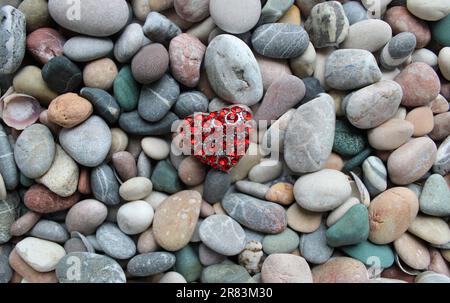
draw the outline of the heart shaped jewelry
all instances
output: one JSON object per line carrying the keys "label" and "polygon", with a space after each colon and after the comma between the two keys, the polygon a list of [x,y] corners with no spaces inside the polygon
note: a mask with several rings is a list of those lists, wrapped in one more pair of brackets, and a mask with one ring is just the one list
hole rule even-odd
{"label": "heart shaped jewelry", "polygon": [[239,106],[234,106],[230,108],[224,108],[217,112],[205,113],[196,113],[186,118],[182,124],[180,132],[182,139],[183,150],[188,150],[190,154],[194,156],[203,163],[221,171],[229,172],[239,161],[246,153],[250,144],[250,134],[253,128],[252,123],[252,114],[247,110]]}

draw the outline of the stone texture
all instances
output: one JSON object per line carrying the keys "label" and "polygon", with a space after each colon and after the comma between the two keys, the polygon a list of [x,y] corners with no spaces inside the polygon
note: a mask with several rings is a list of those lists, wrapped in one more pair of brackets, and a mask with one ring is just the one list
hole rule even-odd
{"label": "stone texture", "polygon": [[357,260],[351,258],[345,257],[336,257],[331,259],[324,264],[315,267],[312,271],[314,283],[367,283],[369,280],[369,275],[367,270],[363,263]]}
{"label": "stone texture", "polygon": [[145,23],[143,27],[144,34],[152,41],[161,43],[166,44],[172,39],[182,33],[181,29],[173,22],[162,14],[153,11],[148,14]]}
{"label": "stone texture", "polygon": [[112,124],[116,123],[118,121],[121,111],[118,103],[115,98],[103,89],[86,87],[80,91],[80,95],[91,103],[96,113],[102,117],[107,123]]}
{"label": "stone texture", "polygon": [[82,83],[82,73],[79,67],[71,61],[65,56],[56,56],[51,59],[46,63],[42,69],[42,76],[49,88],[58,93],[62,94],[75,91]]}
{"label": "stone texture", "polygon": [[398,148],[407,142],[413,136],[414,130],[414,126],[411,122],[401,119],[393,118],[380,125],[379,126],[368,131],[368,140],[371,146],[376,149],[382,151],[390,151],[394,150]]}
{"label": "stone texture", "polygon": [[107,38],[100,38],[85,36],[76,36],[69,39],[64,45],[64,55],[70,59],[77,62],[87,62],[102,58],[106,56],[113,50],[114,44],[111,39]]}
{"label": "stone texture", "polygon": [[215,24],[224,31],[234,34],[238,34],[246,32],[253,28],[258,23],[261,12],[261,2],[257,0],[242,1],[234,0],[224,2],[220,0],[210,0],[210,4],[209,8],[211,16]]}
{"label": "stone texture", "polygon": [[0,73],[5,74],[13,74],[20,66],[25,55],[26,33],[26,19],[24,14],[19,10],[9,5],[1,6],[0,14],[1,20],[0,28],[3,34],[2,36],[0,45]]}
{"label": "stone texture", "polygon": [[158,43],[153,43],[144,47],[134,56],[131,64],[132,72],[134,79],[138,82],[142,84],[150,84],[160,79],[164,74],[167,70],[169,66],[169,55],[167,51],[164,46]]}
{"label": "stone texture", "polygon": [[68,209],[72,206],[79,201],[80,194],[77,192],[70,196],[65,198],[59,196],[52,192],[48,189],[42,185],[32,185],[29,189],[25,194],[24,198],[24,202],[27,207],[32,210],[39,213],[52,213]]}
{"label": "stone texture", "polygon": [[313,283],[313,277],[311,273],[311,269],[305,259],[301,257],[288,254],[272,254],[264,261],[261,272],[261,278],[264,283]]}
{"label": "stone texture", "polygon": [[90,178],[90,186],[94,197],[98,200],[102,202],[107,205],[116,205],[120,203],[119,188],[119,184],[117,180],[111,167],[106,164],[102,164],[91,171]]}
{"label": "stone texture", "polygon": [[63,55],[63,47],[66,41],[64,36],[54,29],[47,27],[37,29],[29,34],[26,41],[27,49],[36,60],[41,64],[45,64],[54,57]]}
{"label": "stone texture", "polygon": [[98,243],[102,249],[107,255],[116,259],[123,260],[128,259],[134,256],[136,252],[136,246],[132,239],[122,232],[115,224],[109,223],[104,223],[97,229],[96,234],[96,239]]}

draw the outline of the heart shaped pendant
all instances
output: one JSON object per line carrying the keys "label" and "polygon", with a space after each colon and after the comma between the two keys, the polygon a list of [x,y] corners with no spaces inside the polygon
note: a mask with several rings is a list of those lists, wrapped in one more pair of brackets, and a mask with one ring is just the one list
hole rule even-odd
{"label": "heart shaped pendant", "polygon": [[180,133],[182,137],[182,143],[184,151],[188,150],[190,154],[194,156],[203,163],[221,171],[229,172],[247,152],[250,142],[250,134],[252,130],[252,114],[245,109],[239,106],[221,109],[220,111],[209,113],[196,113],[186,118],[181,126]]}

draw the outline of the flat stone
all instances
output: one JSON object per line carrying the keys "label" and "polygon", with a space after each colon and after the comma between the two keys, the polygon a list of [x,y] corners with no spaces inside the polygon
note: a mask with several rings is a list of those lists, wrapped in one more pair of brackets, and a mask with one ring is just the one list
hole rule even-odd
{"label": "flat stone", "polygon": [[299,245],[299,237],[297,233],[289,228],[285,228],[287,229],[279,234],[275,235],[269,235],[265,236],[262,243],[264,252],[269,255],[273,254],[284,253],[290,253],[297,249]]}
{"label": "flat stone", "polygon": [[221,202],[225,195],[228,189],[231,184],[231,176],[230,174],[215,170],[208,170],[204,184],[203,199],[209,203],[213,204],[217,202]]}
{"label": "flat stone", "polygon": [[60,144],[64,149],[75,161],[84,166],[91,167],[96,167],[104,161],[108,153],[111,146],[111,142],[112,138],[110,129],[103,119],[97,116],[91,116],[90,118],[73,129],[62,129],[59,135]]}
{"label": "flat stone", "polygon": [[1,6],[0,15],[2,21],[0,28],[3,34],[0,45],[0,54],[2,59],[0,61],[0,74],[14,74],[20,66],[25,55],[26,33],[26,17],[21,11],[9,5]]}
{"label": "flat stone", "polygon": [[96,234],[96,238],[103,251],[109,256],[120,260],[128,259],[132,257],[136,254],[136,246],[132,239],[122,232],[115,224],[109,223],[104,223],[97,229]]}
{"label": "flat stone", "polygon": [[332,258],[325,263],[313,268],[312,271],[314,283],[367,283],[369,280],[369,274],[364,264],[361,262],[352,258],[344,257],[336,257]]}
{"label": "flat stone", "polygon": [[241,266],[233,264],[215,264],[217,265],[212,265],[205,268],[202,273],[201,280],[202,283],[244,283],[248,281],[251,277],[245,268]]}
{"label": "flat stone", "polygon": [[300,207],[299,203],[295,203],[290,206],[286,212],[287,216],[287,222],[289,227],[298,232],[305,233],[312,233],[318,229],[321,223],[322,217],[322,213],[311,212]]}
{"label": "flat stone", "polygon": [[110,124],[114,124],[118,121],[121,111],[120,107],[118,103],[115,98],[103,89],[85,87],[80,91],[80,95],[88,100],[93,105],[95,112],[103,118],[106,122]]}
{"label": "flat stone", "polygon": [[196,91],[187,92],[180,94],[176,103],[174,107],[174,112],[182,119],[193,114],[197,112],[207,112],[208,110],[209,101],[207,97],[203,93]]}
{"label": "flat stone", "polygon": [[119,126],[125,131],[129,134],[133,135],[150,136],[155,136],[166,135],[170,133],[172,128],[173,123],[179,119],[174,113],[170,112],[159,121],[154,123],[149,122],[141,118],[138,111],[133,111],[126,113],[122,113],[119,119]]}
{"label": "flat stone", "polygon": [[267,191],[268,193],[269,187],[265,185],[259,183],[248,181],[239,181],[235,183],[236,189],[242,193],[250,195],[260,199],[265,199],[266,195]]}
{"label": "flat stone", "polygon": [[137,108],[140,92],[140,86],[136,81],[133,76],[131,66],[127,65],[121,68],[114,82],[113,86],[114,90],[114,95],[122,110],[126,112],[135,110]]}
{"label": "flat stone", "polygon": [[52,192],[48,189],[42,185],[38,184],[31,186],[25,194],[24,198],[24,202],[27,207],[32,210],[39,213],[52,213],[68,209],[72,206],[79,201],[80,194],[77,192],[72,195],[68,197],[63,198]]}
{"label": "flat stone", "polygon": [[320,224],[320,227],[312,233],[306,234],[301,235],[299,244],[299,249],[302,256],[309,262],[315,264],[322,264],[328,261],[331,257],[334,251],[333,247],[328,246],[326,236],[326,227],[324,224]]}
{"label": "flat stone", "polygon": [[294,195],[298,204],[305,209],[316,212],[320,212],[332,210],[344,203],[351,196],[351,187],[347,176],[339,171],[333,170],[325,169],[318,172],[306,175],[298,179],[294,187]]}
{"label": "flat stone", "polygon": [[191,245],[188,245],[175,253],[176,260],[175,264],[174,269],[177,273],[181,274],[184,279],[189,283],[196,281],[200,279],[203,268],[198,257],[196,252]]}
{"label": "flat stone", "polygon": [[48,220],[41,220],[30,230],[29,235],[33,237],[42,239],[62,244],[66,242],[69,238],[69,235],[66,229],[60,224],[56,222]]}
{"label": "flat stone", "polygon": [[145,277],[153,275],[164,272],[171,268],[175,264],[176,258],[172,253],[164,252],[156,252],[152,253],[142,254],[136,256],[130,260],[127,266],[127,270],[132,276],[141,277]]}
{"label": "flat stone", "polygon": [[363,171],[363,178],[364,184],[372,196],[375,196],[386,190],[387,186],[387,171],[385,166],[381,159],[375,156],[371,156],[365,160],[362,167]]}
{"label": "flat stone", "polygon": [[41,124],[34,124],[23,131],[17,140],[14,149],[14,158],[21,172],[26,176],[32,179],[38,178],[44,175],[50,168],[55,157],[55,153],[56,149],[52,133],[50,131],[47,127]]}
{"label": "flat stone", "polygon": [[211,249],[222,255],[229,256],[233,256],[239,254],[244,249],[246,242],[246,238],[244,230],[242,228],[236,221],[229,217],[224,215],[213,215],[205,219],[200,226],[199,233],[202,242]]}
{"label": "flat stone", "polygon": [[257,0],[244,1],[232,0],[225,3],[225,2],[218,0],[210,0],[210,4],[209,8],[211,16],[215,24],[224,31],[234,34],[238,34],[246,32],[250,30],[258,23],[261,13],[261,2]]}
{"label": "flat stone", "polygon": [[[349,27],[349,32],[346,40],[342,43],[341,48],[350,49],[363,49],[371,52],[375,52],[379,50],[385,46],[391,39],[392,35],[392,30],[388,23],[384,21],[377,19],[368,19],[370,20],[365,20],[355,23]],[[368,12],[364,11],[365,17],[368,18],[366,13]],[[348,3],[356,3],[354,0]],[[347,3],[343,6],[345,10],[345,8]]]}
{"label": "flat stone", "polygon": [[398,239],[394,243],[394,245],[396,252],[403,262],[404,262],[410,267],[414,269],[420,270],[424,270],[428,268],[431,261],[431,257],[428,249],[425,243],[407,232]]}
{"label": "flat stone", "polygon": [[413,136],[414,130],[414,125],[410,122],[406,120],[396,118],[392,118],[380,125],[368,131],[368,140],[371,146],[376,149],[382,151],[390,151],[394,150],[398,148],[407,142]]}
{"label": "flat stone", "polygon": [[[132,178],[137,177],[137,169],[136,162],[134,156],[130,153],[126,151],[121,151],[123,152],[118,152],[113,154],[112,159],[113,165],[116,172],[119,176],[121,180],[125,182],[126,181]],[[150,178],[150,175],[145,178]]]}
{"label": "flat stone", "polygon": [[114,44],[109,38],[100,38],[85,36],[76,36],[69,39],[64,45],[64,55],[70,59],[77,62],[87,62],[102,58],[109,54],[113,50]]}
{"label": "flat stone", "polygon": [[309,45],[309,37],[306,31],[300,25],[277,23],[270,23],[258,27],[254,32],[252,36],[252,44],[256,52],[266,57],[280,59],[287,59],[299,57],[305,52]]}
{"label": "flat stone", "polygon": [[97,200],[90,199],[88,200],[81,201],[73,206],[66,215],[65,222],[66,227],[69,232],[77,231],[85,235],[90,235],[94,233],[98,226],[99,226],[105,221],[107,214],[107,209],[105,205]]}
{"label": "flat stone", "polygon": [[284,155],[286,163],[291,170],[298,173],[312,172],[320,170],[325,164],[331,153],[333,145],[335,128],[335,107],[332,99],[329,95],[323,94],[317,98],[299,107],[293,115],[286,132],[284,143]]}
{"label": "flat stone", "polygon": [[40,219],[41,215],[37,213],[32,211],[28,211],[28,212],[18,218],[11,226],[10,231],[12,236],[22,236],[28,232]]}
{"label": "flat stone", "polygon": [[261,274],[262,281],[265,283],[313,283],[313,277],[311,273],[311,269],[305,259],[299,256],[288,254],[270,254],[265,260],[262,267]]}
{"label": "flat stone", "polygon": [[82,77],[82,72],[79,67],[66,57],[64,56],[56,56],[47,62],[42,69],[42,76],[49,88],[58,93],[62,94],[75,91],[81,84],[83,80]]}
{"label": "flat stone", "polygon": [[263,84],[260,69],[256,60],[249,47],[240,39],[230,35],[220,35],[213,39],[206,50],[205,63],[206,70],[211,86],[218,96],[227,101],[233,103],[243,104],[249,106],[258,103],[263,96]]}
{"label": "flat stone", "polygon": [[150,12],[147,16],[143,29],[144,34],[152,41],[162,43],[167,43],[177,36],[181,34],[182,32],[178,25],[173,22],[169,19],[163,15],[157,12]]}
{"label": "flat stone", "polygon": [[169,160],[163,160],[158,162],[154,169],[151,180],[153,184],[153,188],[158,191],[162,191],[171,194],[173,194],[182,190],[183,186],[180,180],[179,181],[178,173]]}
{"label": "flat stone", "polygon": [[39,272],[49,272],[54,270],[59,261],[66,255],[64,248],[58,244],[52,242],[31,237],[27,237],[18,243],[15,248],[20,257],[30,266],[35,270]]}
{"label": "flat stone", "polygon": [[127,201],[134,201],[143,199],[148,196],[151,192],[153,188],[152,182],[148,178],[142,177],[136,177],[130,179],[122,184],[119,189],[119,193],[122,198]]}
{"label": "flat stone", "polygon": [[145,36],[144,35],[143,30],[141,25],[137,23],[132,23],[127,26],[123,31],[119,38],[116,42],[114,46],[114,55],[118,62],[123,63],[128,62],[141,48],[143,44]]}
{"label": "flat stone", "polygon": [[326,235],[328,246],[337,247],[358,244],[368,239],[369,233],[369,215],[366,207],[362,204],[357,204],[349,209],[340,219],[327,230]]}
{"label": "flat stone", "polygon": [[441,217],[445,217],[450,215],[450,190],[445,180],[442,176],[438,174],[434,174],[429,177],[426,181],[420,196],[420,209],[423,213],[434,216]]}
{"label": "flat stone", "polygon": [[[56,267],[56,274],[60,283],[126,283],[126,276],[120,265],[113,259],[109,257],[92,253],[84,252],[73,252],[68,254],[60,260]],[[75,263],[80,265],[78,275],[73,276],[68,273]]]}
{"label": "flat stone", "polygon": [[339,248],[343,251],[349,256],[362,262],[367,266],[375,266],[383,268],[388,268],[393,265],[395,256],[392,248],[388,245],[378,245],[374,244],[369,241],[364,241],[356,245],[348,246]]}
{"label": "flat stone", "polygon": [[450,229],[448,225],[444,220],[440,218],[423,215],[418,215],[411,223],[408,229],[409,232],[431,244],[436,245],[444,245],[450,242]]}
{"label": "flat stone", "polygon": [[124,204],[120,207],[117,213],[117,222],[120,229],[125,233],[129,235],[135,235],[140,234],[148,229],[151,224],[153,219],[154,213],[152,206],[148,203],[144,201],[135,201]]}
{"label": "flat stone", "polygon": [[201,197],[199,193],[194,191],[181,191],[164,200],[156,209],[153,222],[153,231],[155,239],[160,246],[169,251],[176,251],[182,248],[188,244],[192,237],[199,217],[201,204]]}
{"label": "flat stone", "polygon": [[111,167],[106,164],[104,164],[95,168],[91,171],[90,180],[90,186],[93,194],[96,199],[102,202],[107,205],[116,205],[120,203],[119,188],[119,184],[117,180]]}
{"label": "flat stone", "polygon": [[428,3],[422,0],[408,0],[407,5],[408,11],[419,18],[423,20],[430,21],[436,21],[441,19],[447,16],[450,12],[450,5],[447,1],[443,0],[439,0]]}
{"label": "flat stone", "polygon": [[234,219],[244,226],[256,231],[271,234],[276,234],[285,230],[287,226],[287,221],[285,209],[277,204],[255,198],[242,194],[227,194],[222,201],[222,205],[226,212]]}

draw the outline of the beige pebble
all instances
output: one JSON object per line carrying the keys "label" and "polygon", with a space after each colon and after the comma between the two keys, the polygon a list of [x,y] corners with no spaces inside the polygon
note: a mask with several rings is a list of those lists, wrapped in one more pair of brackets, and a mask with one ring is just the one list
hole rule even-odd
{"label": "beige pebble", "polygon": [[153,137],[147,137],[143,139],[142,138],[141,145],[143,150],[146,155],[152,159],[157,160],[161,160],[165,159],[169,156],[170,150],[170,145],[164,140],[159,138]]}
{"label": "beige pebble", "polygon": [[439,68],[444,78],[450,81],[450,47],[444,47],[444,49],[443,47],[439,53],[438,60],[438,62]]}
{"label": "beige pebble", "polygon": [[205,180],[206,174],[206,168],[199,160],[192,156],[190,156],[182,160],[178,168],[178,174],[182,182],[188,186],[196,186],[200,184]]}
{"label": "beige pebble", "polygon": [[312,43],[310,42],[308,47],[306,51],[300,56],[296,58],[290,59],[290,66],[293,74],[301,78],[309,77],[314,74],[316,58],[316,51]]}
{"label": "beige pebble", "polygon": [[449,103],[442,95],[438,95],[438,97],[434,100],[430,104],[432,112],[435,114],[440,114],[449,111]]}
{"label": "beige pebble", "polygon": [[148,253],[157,251],[160,247],[156,241],[153,234],[152,228],[149,228],[141,234],[139,236],[137,244],[137,249],[140,254]]}
{"label": "beige pebble", "polygon": [[127,148],[129,140],[127,135],[122,129],[118,128],[112,128],[111,130],[112,140],[111,147],[107,158],[110,159],[114,153],[125,151]]}
{"label": "beige pebble", "polygon": [[431,258],[428,249],[425,243],[414,236],[406,232],[398,239],[394,242],[394,246],[396,251],[399,256],[406,264],[414,269],[421,270],[427,269],[430,264]]}
{"label": "beige pebble", "polygon": [[314,283],[367,283],[369,280],[369,275],[367,270],[364,264],[356,259],[345,257],[336,257],[329,260],[324,264],[314,267],[312,271]]}
{"label": "beige pebble", "polygon": [[89,87],[102,89],[107,90],[111,89],[114,81],[118,73],[117,67],[113,60],[106,58],[96,60],[87,64],[83,71],[83,78],[85,86]]}
{"label": "beige pebble", "polygon": [[203,199],[202,202],[200,212],[200,216],[203,218],[207,218],[207,217],[215,214],[215,210],[213,206],[205,201]]}
{"label": "beige pebble", "polygon": [[332,153],[328,159],[324,166],[324,169],[332,169],[340,171],[342,171],[342,170],[344,166],[344,162],[342,158],[338,154],[334,153]]}
{"label": "beige pebble", "polygon": [[414,132],[414,126],[411,122],[400,119],[391,119],[379,126],[373,129],[368,132],[368,136],[369,144],[374,148],[378,150],[393,150],[399,147],[405,143],[410,139]]}
{"label": "beige pebble", "polygon": [[322,218],[322,213],[311,212],[302,208],[296,203],[291,205],[288,209],[286,213],[287,217],[288,226],[296,231],[304,233],[311,233],[318,229],[320,226]]}
{"label": "beige pebble", "polygon": [[419,107],[415,108],[408,113],[405,120],[411,122],[414,126],[414,131],[413,136],[418,137],[423,136],[429,133],[433,130],[434,126],[434,120],[433,113],[430,107],[426,106],[422,106],[424,107]]}
{"label": "beige pebble", "polygon": [[431,259],[430,266],[429,264],[428,270],[443,274],[450,277],[450,269],[442,255],[439,251],[438,249],[433,248],[429,248],[429,251]]}
{"label": "beige pebble", "polygon": [[287,206],[292,204],[295,200],[293,193],[293,185],[289,183],[280,182],[275,184],[271,186],[265,196],[266,200],[273,202],[279,203],[279,204]]}
{"label": "beige pebble", "polygon": [[439,245],[447,244],[450,240],[450,229],[448,225],[444,220],[440,218],[423,215],[418,215],[415,219],[411,224],[408,230],[409,232],[426,241],[432,244]]}
{"label": "beige pebble", "polygon": [[329,227],[335,224],[341,218],[342,218],[349,209],[358,204],[360,204],[360,201],[356,198],[350,198],[343,204],[331,212],[328,217],[326,223]]}
{"label": "beige pebble", "polygon": [[213,204],[213,209],[214,207],[215,214],[220,214],[227,215],[227,214],[223,208],[220,202],[216,202],[218,203]]}

